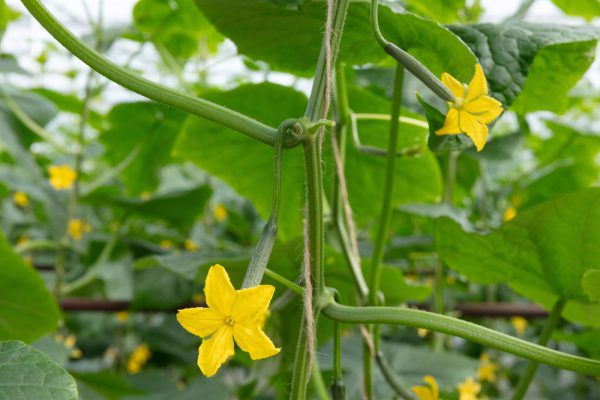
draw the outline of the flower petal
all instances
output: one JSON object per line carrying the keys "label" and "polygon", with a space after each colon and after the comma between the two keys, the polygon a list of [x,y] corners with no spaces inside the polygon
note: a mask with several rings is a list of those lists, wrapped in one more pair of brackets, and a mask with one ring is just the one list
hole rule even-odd
{"label": "flower petal", "polygon": [[449,73],[444,72],[441,79],[443,84],[448,87],[448,88],[455,97],[464,98],[465,94],[465,88],[462,83],[453,77]]}
{"label": "flower petal", "polygon": [[488,94],[488,87],[484,72],[480,64],[475,64],[475,73],[467,89],[466,97],[465,99],[467,103],[474,100],[479,97]]}
{"label": "flower petal", "polygon": [[203,338],[207,337],[215,332],[220,327],[225,324],[225,318],[214,309],[210,308],[198,308],[188,308],[179,310],[177,314],[177,321],[189,332]]}
{"label": "flower petal", "polygon": [[489,124],[494,120],[501,114],[503,110],[502,105],[499,101],[489,96],[481,96],[473,101],[465,104],[464,110],[472,114],[481,122],[485,124]]}
{"label": "flower petal", "polygon": [[266,358],[278,354],[281,350],[275,347],[271,340],[269,338],[260,328],[258,324],[239,323],[235,323],[233,330],[233,335],[238,346],[243,350],[249,353],[251,358],[255,360]]}
{"label": "flower petal", "polygon": [[433,395],[435,399],[439,398],[439,389],[438,384],[434,377],[429,375],[426,375],[423,379],[431,388]]}
{"label": "flower petal", "polygon": [[204,291],[207,303],[209,307],[214,309],[223,316],[227,316],[231,315],[231,311],[236,297],[234,288],[225,269],[221,265],[216,264],[209,269],[205,283]]}
{"label": "flower petal", "polygon": [[438,135],[445,135],[458,134],[462,133],[460,129],[458,121],[459,115],[458,109],[451,108],[447,113],[443,127],[435,132],[437,136]]}
{"label": "flower petal", "polygon": [[231,315],[233,319],[236,323],[241,322],[254,322],[258,320],[264,320],[264,317],[268,310],[269,305],[275,290],[274,286],[268,285],[260,285],[254,287],[243,289],[236,292],[236,296]]}
{"label": "flower petal", "polygon": [[214,375],[223,363],[230,357],[234,355],[234,347],[233,342],[232,327],[228,325],[223,325],[207,339],[203,340],[199,350],[198,365],[203,374],[208,377]]}
{"label": "flower petal", "polygon": [[488,129],[486,125],[479,122],[475,117],[468,113],[463,111],[459,113],[459,123],[460,129],[470,137],[473,141],[475,145],[478,152],[482,150],[486,143]]}

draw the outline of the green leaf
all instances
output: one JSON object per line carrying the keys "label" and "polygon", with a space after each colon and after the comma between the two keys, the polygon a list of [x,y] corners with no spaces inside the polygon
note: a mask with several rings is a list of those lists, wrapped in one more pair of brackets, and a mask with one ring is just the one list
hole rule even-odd
{"label": "green leaf", "polygon": [[584,17],[589,20],[595,17],[600,16],[600,2],[597,0],[579,0],[575,1],[569,0],[553,0],[551,1],[567,15],[580,16]]}
{"label": "green leaf", "polygon": [[427,145],[431,151],[437,154],[452,151],[460,151],[474,146],[473,142],[464,134],[454,135],[437,135],[435,132],[443,127],[445,119],[445,115],[441,113],[438,109],[427,103],[417,92],[417,99],[425,111],[425,114],[428,122],[429,130]]}
{"label": "green leaf", "polygon": [[140,0],[135,6],[133,12],[133,18],[136,26],[141,33],[155,44],[158,48],[163,47],[167,49],[171,55],[180,61],[187,59],[197,52],[200,46],[215,52],[218,45],[223,39],[195,6],[193,0],[174,0],[170,1],[158,0]]}
{"label": "green leaf", "polygon": [[418,14],[442,23],[451,23],[456,21],[460,16],[460,11],[465,8],[465,0],[430,0],[426,1],[418,0],[407,0],[407,10]]}
{"label": "green leaf", "polygon": [[600,136],[589,134],[585,134],[568,126],[550,121],[546,121],[546,126],[552,131],[552,137],[543,139],[533,136],[528,137],[538,161],[535,171],[526,180],[521,183],[522,188],[519,194],[522,200],[522,208],[526,208],[557,196],[563,194],[588,187],[594,184],[597,180],[600,167],[595,160],[600,152]]}
{"label": "green leaf", "polygon": [[582,288],[581,279],[587,270],[600,270],[600,250],[596,244],[600,238],[597,222],[600,217],[600,188],[591,188],[569,194],[527,210],[492,233],[485,235],[465,232],[454,222],[445,218],[436,221],[436,246],[441,258],[451,268],[480,283],[506,282],[517,292],[549,308],[560,298],[568,300],[564,315],[574,321],[595,326],[600,324],[600,306],[590,303]]}
{"label": "green leaf", "polygon": [[596,302],[600,302],[600,269],[595,270],[589,270],[584,273],[581,283],[584,291],[591,301]]}
{"label": "green leaf", "polygon": [[471,48],[477,56],[486,73],[492,96],[498,99],[507,107],[512,105],[514,110],[520,114],[540,110],[559,112],[566,110],[568,93],[574,84],[579,81],[594,59],[594,52],[600,30],[589,26],[579,27],[519,22],[517,23],[458,25],[450,26],[451,30],[464,40]]}
{"label": "green leaf", "polygon": [[134,387],[133,387],[120,376],[109,370],[104,371],[80,373],[82,372],[71,372],[71,374],[77,381],[93,391],[102,395],[105,400],[117,400],[125,396],[141,394],[145,392]]}
{"label": "green leaf", "polygon": [[198,215],[201,214],[212,194],[212,190],[210,186],[205,185],[194,188],[178,190],[154,196],[147,199],[137,198],[116,198],[111,201],[127,209],[130,213],[165,220],[182,229],[187,229],[194,223]]}
{"label": "green leaf", "polygon": [[11,248],[3,234],[0,234],[0,293],[0,340],[12,340],[16,339],[31,342],[56,328],[60,317],[58,308],[53,297],[47,289],[43,281],[36,271],[22,260]]}
{"label": "green leaf", "polygon": [[[288,71],[305,76],[313,74],[322,40],[322,30],[325,14],[322,2],[312,0],[293,7],[283,4],[275,4],[259,0],[196,0],[197,5],[219,31],[235,42],[239,52],[257,60],[266,61],[274,69]],[[415,56],[438,76],[446,70],[464,81],[471,77],[476,59],[466,45],[444,27],[436,22],[403,12],[397,4],[382,1],[379,18],[381,28],[387,38]],[[349,8],[339,56],[348,64],[362,65],[391,59],[373,39],[370,25],[368,1],[352,1]]]}
{"label": "green leaf", "polygon": [[[237,193],[251,201],[261,216],[266,219],[270,215],[273,161],[274,149],[270,147],[211,122],[195,117],[188,117],[173,151],[178,156],[192,161],[207,172],[221,179],[231,186]],[[205,98],[239,111],[265,123],[276,126],[287,118],[302,116],[307,99],[304,95],[290,88],[267,83],[257,85],[244,85],[230,91],[207,93]],[[302,210],[304,202],[304,174],[301,147],[284,151],[282,166],[282,194],[279,233],[282,241],[301,235]]]}
{"label": "green leaf", "polygon": [[136,196],[145,191],[152,191],[158,183],[158,175],[160,168],[172,160],[170,151],[176,139],[186,114],[176,110],[156,103],[146,102],[121,103],[112,108],[107,117],[110,128],[102,133],[100,140],[106,147],[106,156],[112,165],[116,165],[122,161],[137,147],[141,146],[139,153],[133,162],[125,168],[121,175],[130,195]]}
{"label": "green leaf", "polygon": [[77,388],[74,379],[62,368],[43,353],[19,341],[0,342],[0,382],[2,399],[19,400],[78,400]]}

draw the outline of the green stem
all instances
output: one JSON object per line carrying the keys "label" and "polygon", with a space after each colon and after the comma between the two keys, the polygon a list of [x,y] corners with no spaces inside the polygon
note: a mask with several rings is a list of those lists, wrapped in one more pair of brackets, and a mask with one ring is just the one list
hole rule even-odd
{"label": "green stem", "polygon": [[396,164],[396,152],[398,140],[398,129],[403,87],[404,70],[401,65],[397,65],[394,82],[390,128],[388,143],[385,183],[384,191],[377,234],[375,239],[371,264],[371,269],[369,291],[369,305],[377,305],[379,288],[381,276],[381,265],[383,260],[384,250],[392,213],[392,201],[394,189]]}
{"label": "green stem", "polygon": [[[204,118],[237,131],[269,145],[275,144],[276,129],[259,122],[249,117],[212,102],[182,93],[162,85],[157,84],[120,67],[87,46],[56,19],[44,6],[40,0],[22,0],[22,2],[32,15],[53,37],[74,55],[96,71],[110,80],[148,98]],[[285,143],[285,147],[293,147],[299,143],[294,137],[290,136],[290,141]]]}
{"label": "green stem", "polygon": [[[307,222],[306,243],[308,249],[314,304],[313,311],[315,322],[315,330],[320,309],[319,305],[322,295],[325,291],[324,280],[324,237],[323,214],[323,193],[321,163],[321,147],[319,134],[310,134],[304,142],[304,149],[307,195],[307,209],[306,218]],[[302,400],[306,398],[306,389],[310,366],[308,360],[308,354],[313,352],[309,348],[315,344],[308,342],[306,331],[306,316],[303,315],[302,324],[299,335],[295,358],[291,392],[290,398],[294,400]]]}
{"label": "green stem", "polygon": [[377,352],[376,357],[376,361],[380,370],[387,382],[392,388],[399,397],[406,400],[411,400],[414,398],[406,390],[399,381],[392,368],[388,363],[384,356],[381,352]]}
{"label": "green stem", "polygon": [[54,241],[41,239],[42,240],[27,240],[25,243],[15,246],[14,251],[20,255],[30,252],[38,250],[55,250],[58,248],[58,244]]}
{"label": "green stem", "polygon": [[600,362],[564,353],[522,340],[482,326],[447,316],[414,309],[389,307],[357,307],[341,305],[333,302],[323,308],[322,313],[327,317],[335,321],[354,324],[381,324],[400,325],[415,328],[422,328],[455,336],[489,347],[558,368],[564,369],[596,376],[600,375]]}
{"label": "green stem", "polygon": [[334,322],[333,349],[333,372],[331,388],[332,393],[333,397],[344,387],[343,378],[343,372],[341,358],[341,344],[342,324],[340,323]]}
{"label": "green stem", "polygon": [[275,154],[273,166],[273,179],[272,200],[270,217],[263,230],[260,241],[256,247],[247,269],[243,283],[241,288],[246,288],[259,285],[262,280],[266,266],[271,254],[273,246],[277,236],[279,213],[280,209],[281,187],[281,171],[283,152],[283,143],[287,132],[292,126],[296,124],[296,120],[290,119],[283,122],[278,130],[275,146]]}
{"label": "green stem", "polygon": [[443,100],[450,102],[455,102],[454,96],[448,88],[422,64],[414,57],[410,54],[384,38],[380,30],[378,20],[378,0],[371,0],[371,24],[373,33],[377,41],[384,50],[387,53],[395,59],[417,78],[433,91],[433,92]]}
{"label": "green stem", "polygon": [[[547,320],[538,340],[538,344],[545,347],[551,337],[553,332],[560,320],[563,309],[566,304],[566,300],[559,299],[555,304]],[[531,382],[538,368],[539,362],[535,361],[530,361],[527,366],[525,371],[520,378],[513,395],[512,400],[520,400],[524,398]]]}
{"label": "green stem", "polygon": [[[326,35],[324,37],[320,52],[314,79],[313,85],[304,116],[311,121],[315,121],[323,117],[322,114],[325,108],[326,94],[327,79],[331,71],[327,70],[328,64],[326,61],[327,56]],[[332,34],[330,43],[331,59],[331,67],[335,66],[341,40],[349,2],[349,0],[336,0],[333,9]]]}
{"label": "green stem", "polygon": [[[391,114],[366,113],[354,113],[353,115],[356,120],[367,120],[390,121],[391,119]],[[403,116],[399,116],[399,122],[405,124],[414,126],[422,128],[427,130],[429,126],[427,122],[422,120],[410,117]]]}
{"label": "green stem", "polygon": [[319,364],[316,358],[313,360],[312,377],[312,382],[316,392],[317,396],[320,400],[329,400],[329,393],[326,385],[322,376]]}
{"label": "green stem", "polygon": [[281,284],[291,290],[298,295],[303,296],[304,294],[304,288],[289,280],[276,272],[266,268],[264,274],[273,280]]}

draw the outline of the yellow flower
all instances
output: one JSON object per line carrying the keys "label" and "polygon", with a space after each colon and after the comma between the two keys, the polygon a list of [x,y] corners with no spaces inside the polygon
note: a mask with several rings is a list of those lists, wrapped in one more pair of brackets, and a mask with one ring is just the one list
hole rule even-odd
{"label": "yellow flower", "polygon": [[498,364],[491,361],[488,355],[484,353],[480,358],[481,362],[477,372],[477,380],[484,382],[496,382],[496,372],[499,368]]}
{"label": "yellow flower", "polygon": [[68,348],[74,348],[76,344],[76,338],[75,336],[71,334],[66,337],[64,341],[64,345]]}
{"label": "yellow flower", "polygon": [[26,207],[29,203],[29,199],[26,193],[25,193],[21,191],[18,191],[14,193],[13,198],[13,202],[18,206],[22,208]]}
{"label": "yellow flower", "polygon": [[504,211],[503,216],[503,221],[506,222],[507,222],[515,218],[517,214],[517,211],[515,207],[510,206]]}
{"label": "yellow flower", "polygon": [[173,248],[173,242],[167,239],[160,241],[159,245],[163,250],[167,250]]}
{"label": "yellow flower", "polygon": [[510,319],[510,321],[514,328],[518,336],[522,336],[525,332],[528,325],[528,320],[523,317],[519,316],[515,316]]}
{"label": "yellow flower", "polygon": [[422,328],[418,328],[417,331],[418,336],[421,338],[425,338],[427,335],[429,331],[426,329]]}
{"label": "yellow flower", "polygon": [[190,252],[194,252],[198,251],[199,247],[197,243],[194,240],[190,239],[186,239],[184,243],[184,246],[186,250]]}
{"label": "yellow flower", "polygon": [[481,389],[481,385],[474,381],[472,377],[468,377],[464,383],[458,385],[459,395],[459,400],[477,400],[477,396]]}
{"label": "yellow flower", "polygon": [[224,221],[227,217],[228,216],[228,212],[225,206],[221,204],[217,204],[219,205],[216,205],[213,211],[215,219],[219,222],[220,222]]}
{"label": "yellow flower", "polygon": [[77,172],[67,165],[61,165],[59,166],[53,165],[49,167],[50,183],[54,188],[58,190],[63,189],[70,189],[77,178]]}
{"label": "yellow flower", "polygon": [[416,394],[418,400],[439,400],[439,388],[437,382],[433,376],[427,375],[422,380],[429,386],[414,386],[410,389]]}
{"label": "yellow flower", "polygon": [[488,88],[486,79],[483,70],[479,64],[476,63],[474,76],[468,86],[464,85],[446,72],[442,74],[442,81],[454,95],[456,101],[448,103],[449,109],[443,127],[435,132],[439,135],[467,134],[475,144],[477,151],[481,151],[486,143],[488,131],[487,125],[497,118],[503,111],[501,103],[488,95]]}
{"label": "yellow flower", "polygon": [[179,310],[177,320],[187,331],[202,338],[202,343],[199,350],[198,365],[203,374],[209,377],[215,374],[222,364],[234,354],[234,340],[242,350],[248,352],[253,360],[266,358],[278,354],[280,349],[275,347],[262,328],[275,287],[268,285],[263,285],[237,290],[232,286],[226,270],[219,264],[210,267],[205,283],[204,291],[208,308],[190,308]]}
{"label": "yellow flower", "polygon": [[128,321],[129,317],[129,312],[127,311],[120,311],[116,313],[116,318],[120,323],[124,323]]}
{"label": "yellow flower", "polygon": [[18,246],[22,246],[29,242],[29,236],[28,238],[25,234],[17,239],[16,244]]}
{"label": "yellow flower", "polygon": [[68,233],[75,241],[80,241],[85,233],[90,232],[92,228],[89,224],[84,221],[80,219],[71,219],[68,223]]}
{"label": "yellow flower", "polygon": [[142,344],[135,348],[129,357],[126,366],[127,370],[129,374],[134,374],[138,373],[151,357],[151,352],[146,344]]}

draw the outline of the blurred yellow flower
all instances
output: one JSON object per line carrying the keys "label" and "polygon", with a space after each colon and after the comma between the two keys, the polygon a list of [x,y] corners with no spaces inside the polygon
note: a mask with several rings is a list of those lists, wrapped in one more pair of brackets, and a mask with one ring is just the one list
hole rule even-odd
{"label": "blurred yellow flower", "polygon": [[90,232],[92,228],[89,224],[84,221],[80,219],[71,219],[68,223],[68,235],[72,238],[77,241],[81,240],[84,234]]}
{"label": "blurred yellow flower", "polygon": [[503,216],[503,221],[506,222],[507,222],[515,218],[517,214],[517,211],[515,207],[510,206],[504,211]]}
{"label": "blurred yellow flower", "polygon": [[16,245],[19,246],[25,245],[28,241],[29,243],[29,237],[25,235],[24,235],[20,237],[19,237],[16,242]]}
{"label": "blurred yellow flower", "polygon": [[502,104],[498,101],[488,95],[488,85],[482,67],[476,63],[474,76],[468,86],[463,84],[447,73],[442,73],[442,81],[454,95],[456,101],[448,103],[449,109],[443,127],[435,132],[438,135],[451,135],[464,133],[471,138],[476,147],[477,151],[481,151],[485,145],[488,133],[488,129],[487,125],[497,118],[503,111]]}
{"label": "blurred yellow flower", "polygon": [[142,367],[147,363],[151,356],[151,353],[147,344],[141,344],[135,348],[129,357],[127,361],[126,368],[129,374],[136,374],[140,372]]}
{"label": "blurred yellow flower", "polygon": [[116,313],[116,318],[118,322],[124,323],[128,321],[129,319],[129,312],[127,311],[120,311]]}
{"label": "blurred yellow flower", "polygon": [[22,208],[26,207],[29,203],[29,199],[26,193],[25,193],[21,191],[18,191],[14,193],[13,198],[13,202],[18,206]]}
{"label": "blurred yellow flower", "polygon": [[159,244],[160,248],[161,248],[164,250],[168,250],[174,247],[174,245],[172,241],[167,239],[163,239]]}
{"label": "blurred yellow flower", "polygon": [[76,337],[73,335],[71,334],[67,336],[64,341],[64,345],[68,348],[74,348],[76,344]]}
{"label": "blurred yellow flower", "polygon": [[190,239],[186,239],[184,243],[184,246],[187,251],[191,252],[195,252],[199,250],[199,246],[198,245],[194,240]]}
{"label": "blurred yellow flower", "polygon": [[418,336],[421,338],[425,338],[427,335],[429,331],[426,329],[422,328],[418,328],[417,331]]}
{"label": "blurred yellow flower", "polygon": [[220,222],[224,221],[228,216],[228,212],[226,207],[221,204],[217,204],[219,205],[216,205],[213,211],[214,216],[217,221]]}
{"label": "blurred yellow flower", "polygon": [[459,400],[477,400],[477,396],[481,390],[481,385],[474,381],[473,377],[468,377],[465,382],[461,383],[458,387],[459,393]]}
{"label": "blurred yellow flower", "polygon": [[418,400],[439,400],[439,388],[437,382],[433,376],[427,375],[422,379],[428,386],[414,386],[410,389],[416,394]]}
{"label": "blurred yellow flower", "polygon": [[510,319],[510,321],[518,336],[523,336],[525,332],[528,325],[528,320],[521,316],[515,316]]}
{"label": "blurred yellow flower", "polygon": [[484,353],[480,359],[481,363],[478,369],[477,374],[477,379],[482,382],[496,382],[496,372],[499,368],[498,364],[491,361],[488,355]]}
{"label": "blurred yellow flower", "polygon": [[266,358],[278,354],[280,349],[275,346],[262,329],[275,288],[270,285],[263,285],[237,290],[232,286],[226,270],[219,264],[212,266],[209,270],[205,283],[204,291],[208,308],[190,308],[178,310],[177,320],[187,331],[202,338],[202,343],[199,350],[198,365],[203,374],[208,377],[213,376],[225,361],[234,354],[234,340],[242,350],[248,352],[253,360]]}
{"label": "blurred yellow flower", "polygon": [[57,190],[66,189],[70,189],[77,178],[77,172],[67,165],[53,165],[48,168],[50,178],[49,179],[52,187]]}

